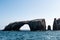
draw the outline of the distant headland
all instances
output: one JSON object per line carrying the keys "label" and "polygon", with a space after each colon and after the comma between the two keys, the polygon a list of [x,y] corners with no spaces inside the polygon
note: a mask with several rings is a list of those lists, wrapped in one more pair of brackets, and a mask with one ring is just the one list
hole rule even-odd
{"label": "distant headland", "polygon": [[[5,27],[2,31],[19,31],[19,30],[24,24],[28,24],[30,28],[31,31],[46,31],[46,24],[45,19],[36,19],[28,21],[23,21],[11,23],[6,26]],[[60,18],[58,19],[54,18],[53,26],[53,30],[60,30]],[[48,26],[48,30],[51,30],[51,26],[49,24]]]}

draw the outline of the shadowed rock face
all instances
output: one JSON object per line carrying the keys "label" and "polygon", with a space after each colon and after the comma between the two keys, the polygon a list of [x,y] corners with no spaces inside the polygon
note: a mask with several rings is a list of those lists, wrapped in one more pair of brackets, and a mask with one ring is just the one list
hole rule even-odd
{"label": "shadowed rock face", "polygon": [[31,31],[35,31],[40,30],[41,31],[42,30],[46,30],[46,26],[45,19],[37,19],[29,21],[24,21],[11,23],[5,27],[6,28],[2,31],[19,31],[19,30],[24,24],[28,24],[30,28]]}
{"label": "shadowed rock face", "polygon": [[55,20],[57,19],[55,17],[53,25],[53,30],[60,30],[60,19]]}

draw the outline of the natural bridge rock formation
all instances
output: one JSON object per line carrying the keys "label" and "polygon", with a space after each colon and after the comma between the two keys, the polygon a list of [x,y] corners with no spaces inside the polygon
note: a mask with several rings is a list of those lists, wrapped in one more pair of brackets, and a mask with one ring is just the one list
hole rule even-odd
{"label": "natural bridge rock formation", "polygon": [[53,26],[53,30],[60,30],[60,18],[58,19],[55,18],[54,21]]}
{"label": "natural bridge rock formation", "polygon": [[16,22],[8,24],[3,31],[19,31],[19,30],[24,24],[28,24],[30,28],[31,31],[36,31],[40,30],[38,31],[45,30],[46,30],[46,26],[45,19],[34,19],[36,20],[26,21]]}

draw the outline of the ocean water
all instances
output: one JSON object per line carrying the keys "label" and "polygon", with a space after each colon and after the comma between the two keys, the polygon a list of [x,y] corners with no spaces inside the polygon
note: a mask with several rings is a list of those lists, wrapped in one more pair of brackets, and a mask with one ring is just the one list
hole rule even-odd
{"label": "ocean water", "polygon": [[0,31],[0,40],[60,40],[60,31]]}

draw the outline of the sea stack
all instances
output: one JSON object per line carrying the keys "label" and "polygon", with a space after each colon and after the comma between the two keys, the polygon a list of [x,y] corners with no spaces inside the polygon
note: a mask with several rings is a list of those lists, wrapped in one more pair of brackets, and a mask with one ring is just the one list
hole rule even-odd
{"label": "sea stack", "polygon": [[57,18],[54,18],[53,29],[54,30],[60,30],[60,18],[56,19]]}
{"label": "sea stack", "polygon": [[48,26],[48,30],[51,30],[51,26],[49,24]]}

